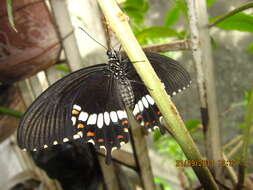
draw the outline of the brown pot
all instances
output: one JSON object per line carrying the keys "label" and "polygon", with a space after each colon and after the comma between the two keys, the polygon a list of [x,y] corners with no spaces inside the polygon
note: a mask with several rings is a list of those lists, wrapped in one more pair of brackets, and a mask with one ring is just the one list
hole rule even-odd
{"label": "brown pot", "polygon": [[0,80],[4,83],[10,83],[32,75],[52,65],[58,57],[60,49],[60,44],[56,30],[45,2],[41,0],[13,0],[14,22],[18,32],[15,32],[12,28],[8,20],[5,1],[0,1]]}

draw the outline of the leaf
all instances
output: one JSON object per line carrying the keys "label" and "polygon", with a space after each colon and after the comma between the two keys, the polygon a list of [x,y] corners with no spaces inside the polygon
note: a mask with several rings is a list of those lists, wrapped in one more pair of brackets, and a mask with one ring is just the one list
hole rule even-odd
{"label": "leaf", "polygon": [[207,7],[211,8],[209,7],[213,6],[213,4],[217,1],[215,0],[207,0]]}
{"label": "leaf", "polygon": [[185,124],[188,130],[190,130],[190,131],[197,128],[200,124],[201,126],[201,122],[198,120],[188,120]]}
{"label": "leaf", "polygon": [[151,38],[151,39],[154,38],[172,37],[178,37],[179,35],[176,31],[168,27],[149,27],[136,34],[136,37],[139,42],[139,43],[143,43],[146,39]]}
{"label": "leaf", "polygon": [[173,8],[171,8],[167,13],[165,17],[165,26],[170,26],[174,25],[177,21],[180,15],[180,9],[177,7]]}
{"label": "leaf", "polygon": [[181,1],[183,0],[177,0],[176,3],[176,7],[181,10],[184,16],[188,19],[188,14],[187,5],[185,0]]}
{"label": "leaf", "polygon": [[[221,29],[226,30],[236,30],[244,32],[248,32],[253,33],[253,16],[252,16],[248,14],[242,13],[238,13],[232,16],[227,18],[215,26]],[[221,16],[216,17],[209,20],[213,21],[219,18]]]}
{"label": "leaf", "polygon": [[12,4],[12,0],[6,0],[7,10],[8,17],[9,23],[10,23],[12,28],[17,32],[17,30],[15,26],[13,14]]}
{"label": "leaf", "polygon": [[0,114],[9,115],[15,117],[19,119],[22,117],[23,113],[10,109],[9,109],[5,107],[0,106]]}

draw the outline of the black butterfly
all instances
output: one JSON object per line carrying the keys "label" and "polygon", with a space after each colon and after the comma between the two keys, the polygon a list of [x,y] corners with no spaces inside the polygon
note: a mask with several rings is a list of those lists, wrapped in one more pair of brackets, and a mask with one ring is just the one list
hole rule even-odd
{"label": "black butterfly", "polygon": [[[87,67],[72,73],[61,79],[51,86],[37,98],[27,110],[19,124],[17,137],[19,146],[23,149],[34,151],[46,148],[50,146],[70,141],[81,138],[83,141],[93,143],[96,148],[104,148],[106,153],[106,163],[111,163],[111,152],[115,149],[119,149],[121,146],[129,141],[128,124],[128,120],[125,107],[127,107],[132,110],[134,116],[141,126],[151,132],[158,127],[163,134],[165,131],[160,122],[161,114],[135,70],[127,57],[121,58],[118,52],[111,50],[106,52],[109,59],[108,64],[101,64]],[[161,80],[165,85],[167,93],[172,96],[188,87],[191,82],[189,75],[185,69],[172,59],[158,54],[146,52],[146,55]]]}

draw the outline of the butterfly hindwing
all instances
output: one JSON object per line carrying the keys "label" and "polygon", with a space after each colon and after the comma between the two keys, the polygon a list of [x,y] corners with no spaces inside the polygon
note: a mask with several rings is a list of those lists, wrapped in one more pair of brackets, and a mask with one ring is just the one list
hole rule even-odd
{"label": "butterfly hindwing", "polygon": [[[131,84],[134,92],[135,98],[135,106],[133,112],[135,118],[140,124],[142,126],[149,131],[152,131],[157,128],[160,128],[161,133],[164,133],[165,131],[164,127],[160,123],[161,118],[161,114],[153,99],[149,94],[147,89],[142,82],[129,60],[125,58],[125,61],[129,61],[128,70],[128,77],[132,82]],[[176,93],[180,92],[186,88],[190,85],[191,81],[190,77],[187,71],[176,61],[168,57],[154,53],[149,52],[145,52],[146,55],[158,76],[165,85],[165,89],[170,96],[176,95]]]}

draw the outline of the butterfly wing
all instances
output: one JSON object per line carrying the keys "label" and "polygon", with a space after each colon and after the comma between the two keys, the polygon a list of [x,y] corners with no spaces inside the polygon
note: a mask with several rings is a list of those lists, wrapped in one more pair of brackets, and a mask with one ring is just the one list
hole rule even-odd
{"label": "butterfly wing", "polygon": [[36,150],[49,147],[50,145],[57,144],[63,141],[67,141],[68,139],[72,139],[74,134],[76,134],[77,130],[71,127],[72,123],[70,119],[73,100],[72,98],[76,96],[76,92],[85,81],[89,77],[97,74],[104,70],[106,64],[94,66],[77,71],[70,74],[55,83],[51,86],[38,97],[30,106],[27,110],[20,122],[18,129],[17,138],[19,146],[23,149],[30,150]]}
{"label": "butterfly wing", "polygon": [[[166,132],[165,131],[160,122],[161,113],[160,112],[151,96],[149,94],[138,75],[129,60],[128,71],[128,78],[134,82],[131,83],[133,88],[135,96],[135,105],[133,113],[137,121],[145,128],[150,131],[159,128],[162,133]],[[190,86],[191,81],[189,73],[176,61],[168,57],[154,53],[149,52],[145,52],[148,59],[156,72],[158,76],[165,85],[165,89],[170,96],[173,96]]]}
{"label": "butterfly wing", "polygon": [[106,161],[108,164],[111,160],[111,151],[119,147],[123,144],[128,142],[128,125],[127,116],[122,102],[117,90],[118,86],[118,82],[112,77],[112,73],[107,70],[107,65],[101,65],[86,68],[70,74],[57,82],[50,87],[36,99],[26,112],[20,123],[18,130],[18,143],[21,148],[34,151],[48,147],[52,145],[58,144],[80,138],[85,142],[90,142],[94,144],[96,148],[104,148],[106,151]]}

